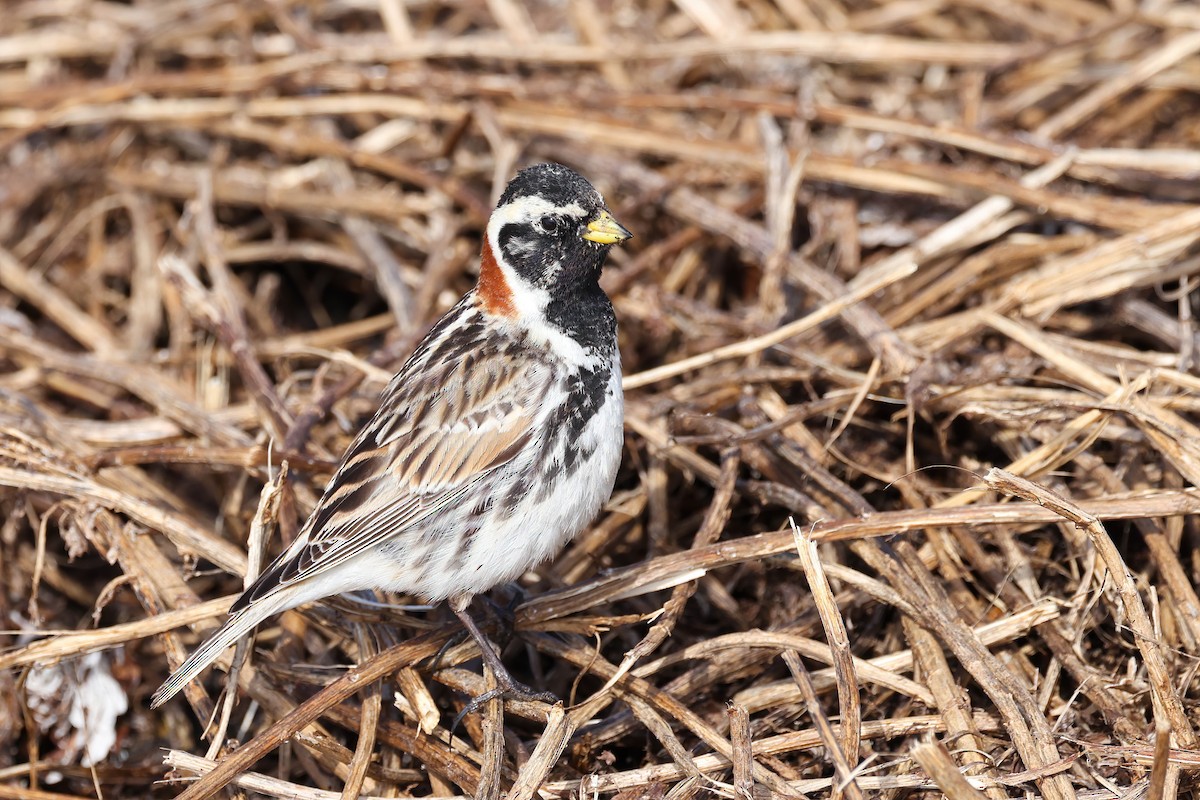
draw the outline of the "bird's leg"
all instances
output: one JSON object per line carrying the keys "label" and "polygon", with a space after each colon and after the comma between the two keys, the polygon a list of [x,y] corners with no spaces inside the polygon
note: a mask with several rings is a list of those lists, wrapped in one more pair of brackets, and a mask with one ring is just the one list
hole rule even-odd
{"label": "bird's leg", "polygon": [[[524,593],[518,585],[512,583],[513,591],[512,600],[506,605],[500,605],[488,595],[482,595],[492,619],[500,629],[500,638],[496,641],[502,652],[514,634],[515,616],[515,609],[524,599]],[[428,663],[428,670],[432,673],[440,669],[441,662],[447,652],[473,636],[466,627],[456,632],[442,645]],[[456,597],[448,603],[452,610],[456,608],[466,609],[470,604],[472,598]]]}
{"label": "bird's leg", "polygon": [[496,679],[497,688],[475,698],[468,703],[462,714],[473,712],[493,698],[533,700],[549,703],[558,703],[558,698],[550,692],[538,692],[515,679],[507,669],[487,638],[478,627],[466,609],[470,599],[455,598],[450,604],[452,609],[479,647],[484,661],[491,669]]}

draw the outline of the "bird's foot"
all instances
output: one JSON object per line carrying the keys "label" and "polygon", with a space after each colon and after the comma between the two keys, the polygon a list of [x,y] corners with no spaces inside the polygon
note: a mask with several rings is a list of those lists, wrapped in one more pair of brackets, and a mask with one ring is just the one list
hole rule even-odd
{"label": "bird's foot", "polygon": [[515,679],[504,665],[500,657],[466,610],[466,601],[451,602],[452,609],[479,646],[483,660],[494,676],[497,686],[470,701],[458,715],[451,730],[468,714],[479,709],[493,699],[526,700],[554,703],[558,702],[558,698],[551,693],[536,691]]}
{"label": "bird's foot", "polygon": [[540,692],[517,680],[501,665],[499,670],[492,667],[497,686],[470,700],[456,716],[451,728],[452,733],[467,715],[478,711],[493,700],[509,700],[546,703],[552,705],[560,702],[558,697],[550,692]]}
{"label": "bird's foot", "polygon": [[470,632],[464,629],[456,632],[447,639],[430,659],[427,666],[429,673],[434,673],[441,669],[441,662],[448,652],[471,637]]}
{"label": "bird's foot", "polygon": [[498,602],[489,595],[482,595],[482,605],[485,611],[494,624],[496,634],[495,639],[502,649],[511,641],[515,634],[516,609],[525,599],[525,594],[518,585],[514,585],[506,588],[510,589],[508,602]]}

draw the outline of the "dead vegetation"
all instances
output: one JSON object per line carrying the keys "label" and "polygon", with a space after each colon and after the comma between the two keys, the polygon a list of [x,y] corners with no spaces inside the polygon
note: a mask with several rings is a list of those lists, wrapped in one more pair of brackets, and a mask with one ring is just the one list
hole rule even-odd
{"label": "dead vegetation", "polygon": [[[682,0],[650,2],[470,0],[194,1],[9,0],[0,14],[0,357],[0,798],[283,797],[886,797],[1166,797],[1195,791],[1200,643],[1200,403],[1193,280],[1200,271],[1200,12],[1189,2],[1114,0]],[[556,561],[525,580],[506,657],[517,673],[563,698],[564,706],[495,703],[450,731],[456,711],[486,683],[468,642],[432,659],[456,630],[444,614],[403,609],[407,597],[345,598],[284,615],[261,629],[252,655],[238,651],[234,697],[220,669],[155,713],[148,694],[219,619],[250,565],[291,536],[389,374],[428,325],[471,283],[481,228],[497,190],[520,164],[556,159],[585,171],[637,237],[605,276],[620,318],[628,400],[626,460],[610,507]]]}

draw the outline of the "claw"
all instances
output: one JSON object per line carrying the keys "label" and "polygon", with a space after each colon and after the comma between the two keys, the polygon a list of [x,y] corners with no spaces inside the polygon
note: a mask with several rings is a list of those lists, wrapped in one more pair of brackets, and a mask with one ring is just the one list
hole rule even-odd
{"label": "claw", "polygon": [[549,692],[539,692],[518,681],[509,673],[490,643],[466,611],[464,603],[452,603],[451,608],[480,648],[483,659],[494,675],[498,687],[482,694],[468,702],[456,717],[451,728],[451,735],[466,715],[478,710],[492,699],[496,699],[537,701],[552,704],[559,702],[558,697]]}
{"label": "claw", "polygon": [[456,716],[451,725],[450,731],[451,737],[459,725],[466,716],[479,710],[494,699],[507,700],[536,701],[552,705],[560,702],[559,698],[551,692],[539,692],[516,680],[505,670],[503,674],[493,672],[497,682],[497,687],[473,698],[465,704],[463,708]]}
{"label": "claw", "polygon": [[456,633],[448,638],[447,640],[430,659],[428,665],[428,669],[430,673],[436,673],[440,668],[441,662],[449,650],[465,641],[470,636],[469,632],[464,630]]}

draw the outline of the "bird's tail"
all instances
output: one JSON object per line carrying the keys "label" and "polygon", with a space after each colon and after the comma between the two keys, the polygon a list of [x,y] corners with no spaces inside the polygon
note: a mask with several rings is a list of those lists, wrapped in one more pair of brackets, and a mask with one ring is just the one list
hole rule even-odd
{"label": "bird's tail", "polygon": [[195,651],[183,663],[155,692],[150,703],[150,708],[156,708],[178,693],[183,687],[214,661],[228,647],[269,616],[300,603],[284,592],[278,592],[273,596],[269,595],[231,615],[220,629],[213,634]]}

